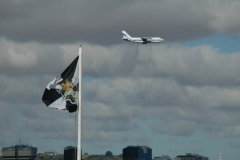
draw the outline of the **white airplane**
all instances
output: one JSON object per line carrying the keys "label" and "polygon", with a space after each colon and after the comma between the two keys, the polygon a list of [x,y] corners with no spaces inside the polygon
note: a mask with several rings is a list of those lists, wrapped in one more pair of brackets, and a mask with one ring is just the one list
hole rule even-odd
{"label": "white airplane", "polygon": [[160,43],[164,41],[165,41],[165,40],[159,37],[131,37],[126,31],[122,31],[123,37],[122,39],[126,41],[128,41],[138,43],[144,44],[151,43]]}

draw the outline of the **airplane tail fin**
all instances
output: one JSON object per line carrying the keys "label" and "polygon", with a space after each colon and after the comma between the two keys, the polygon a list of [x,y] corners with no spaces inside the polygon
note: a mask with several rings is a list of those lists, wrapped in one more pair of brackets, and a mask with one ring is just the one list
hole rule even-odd
{"label": "airplane tail fin", "polygon": [[123,37],[124,38],[128,39],[132,39],[132,38],[126,31],[122,31]]}

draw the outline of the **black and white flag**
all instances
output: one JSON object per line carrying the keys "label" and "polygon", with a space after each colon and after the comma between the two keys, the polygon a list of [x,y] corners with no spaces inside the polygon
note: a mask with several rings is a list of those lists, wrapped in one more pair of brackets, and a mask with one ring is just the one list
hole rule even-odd
{"label": "black and white flag", "polygon": [[61,75],[57,77],[47,85],[43,95],[42,100],[46,105],[46,106],[51,108],[63,110],[67,110],[70,112],[74,112],[77,110],[78,96],[78,92],[79,74],[78,69],[79,71],[78,62],[79,56],[77,56],[71,64],[63,71]]}

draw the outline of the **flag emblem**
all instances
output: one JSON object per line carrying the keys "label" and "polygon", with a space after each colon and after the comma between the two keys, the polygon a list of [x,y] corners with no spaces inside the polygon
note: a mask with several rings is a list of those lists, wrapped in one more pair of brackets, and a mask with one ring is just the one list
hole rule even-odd
{"label": "flag emblem", "polygon": [[63,82],[58,83],[62,88],[62,96],[64,96],[67,101],[68,99],[71,103],[75,103],[76,101],[76,96],[77,86],[73,83],[68,80],[68,78],[67,78],[62,81]]}
{"label": "flag emblem", "polygon": [[78,95],[79,72],[78,61],[79,57],[77,56],[71,64],[62,72],[60,76],[55,77],[54,80],[49,83],[45,89],[42,99],[42,100],[46,105],[46,106],[51,108],[63,110],[67,110],[70,112],[74,112],[77,110],[78,104],[77,106],[78,99],[77,95]]}

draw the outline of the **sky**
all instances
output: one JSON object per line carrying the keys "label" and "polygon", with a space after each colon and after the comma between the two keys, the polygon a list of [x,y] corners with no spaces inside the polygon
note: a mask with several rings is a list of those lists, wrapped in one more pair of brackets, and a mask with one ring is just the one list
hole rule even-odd
{"label": "sky", "polygon": [[[240,48],[240,2],[236,0],[203,0],[199,1],[185,0],[123,0],[119,1],[107,0],[73,0],[69,1],[59,0],[11,0],[0,0],[0,7],[0,128],[0,148],[20,144],[28,144],[38,148],[38,151],[51,151],[62,153],[66,146],[76,146],[77,139],[76,114],[65,111],[47,108],[42,101],[42,95],[47,84],[63,71],[73,60],[77,56],[79,45],[83,47],[82,114],[82,152],[90,154],[105,154],[107,150],[117,155],[122,154],[122,149],[130,145],[144,145],[152,148],[153,158],[168,154],[171,158],[188,153],[199,154],[213,160],[218,159],[221,152],[223,159],[235,160],[240,158],[240,74],[239,70]],[[158,44],[139,44],[122,41],[122,30],[126,31],[132,36],[151,36],[164,38],[165,42]]]}

